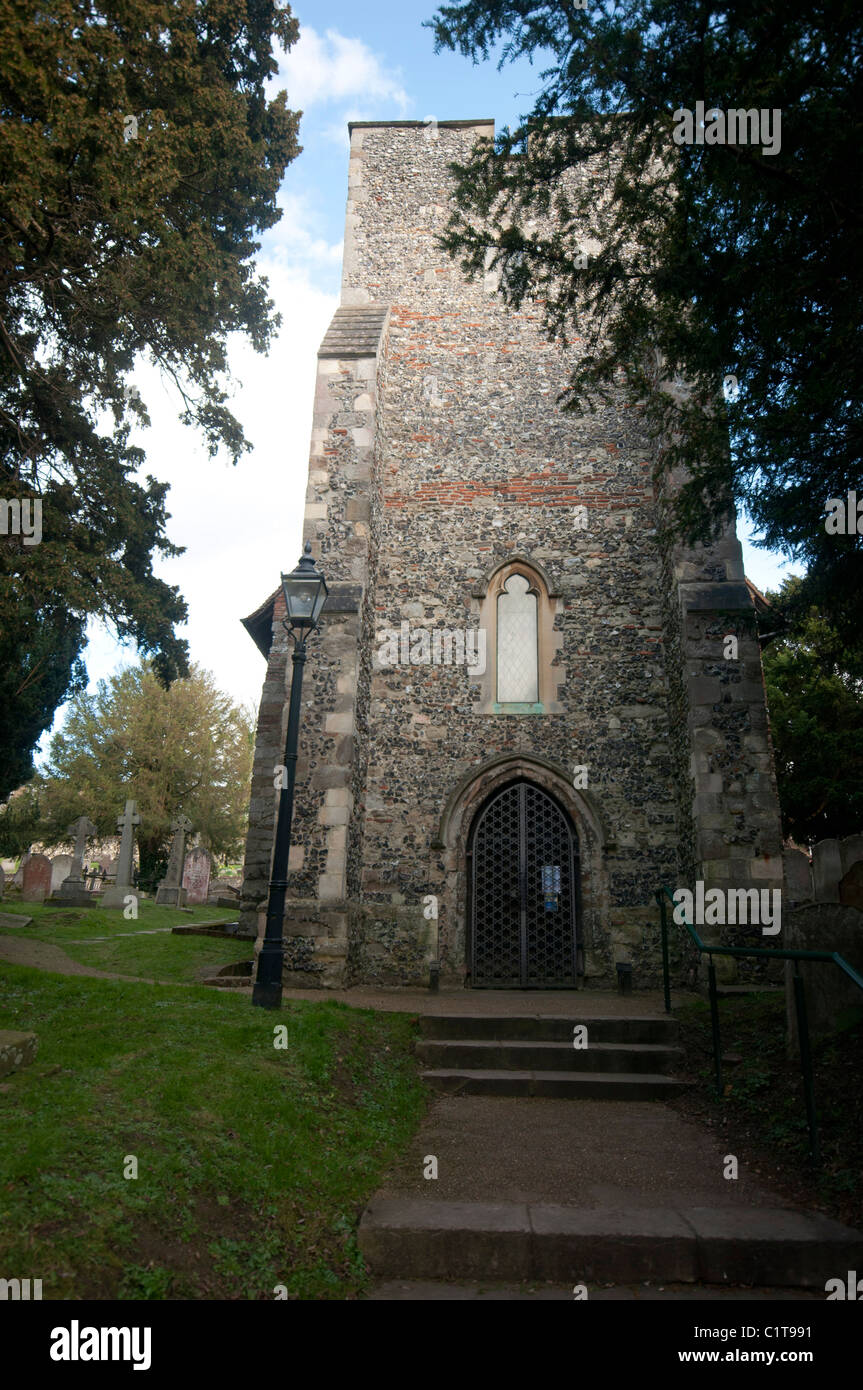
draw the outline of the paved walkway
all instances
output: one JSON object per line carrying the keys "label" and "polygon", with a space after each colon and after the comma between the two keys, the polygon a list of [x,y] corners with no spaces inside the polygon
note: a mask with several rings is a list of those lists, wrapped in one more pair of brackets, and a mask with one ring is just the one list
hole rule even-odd
{"label": "paved walkway", "polygon": [[[566,1099],[464,1093],[439,1095],[367,1208],[360,1227],[361,1249],[378,1276],[369,1296],[376,1300],[573,1300],[572,1287],[559,1283],[573,1269],[583,1270],[592,1298],[753,1298],[753,1290],[732,1291],[735,1284],[788,1285],[777,1297],[797,1297],[800,1284],[818,1285],[826,1266],[862,1249],[860,1235],[790,1202],[761,1171],[736,1154],[737,1176],[728,1176],[731,1141],[659,1100]],[[582,991],[539,995],[463,991],[430,997],[417,991],[412,1006],[418,1013],[581,1018],[655,1017],[664,1015],[662,995]],[[406,1007],[406,996],[351,990],[345,1000],[377,1007]],[[504,1282],[530,1276],[551,1283],[537,1286]]]}
{"label": "paved walkway", "polygon": [[[422,1197],[438,1201],[555,1203],[583,1208],[682,1206],[788,1206],[785,1199],[771,1194],[759,1177],[741,1164],[737,1180],[723,1178],[726,1151],[708,1129],[691,1121],[658,1101],[636,1102],[477,1096],[446,1096],[436,1101],[398,1164],[387,1176],[379,1197]],[[424,1159],[431,1154],[438,1159],[438,1180],[423,1178]]]}
{"label": "paved walkway", "polygon": [[[359,987],[346,990],[285,989],[282,996],[287,999],[311,1001],[337,1000],[358,1008],[440,1015],[459,1014],[474,1016],[554,1016],[573,1018],[620,1017],[624,1018],[664,1016],[664,999],[661,991],[640,991],[625,997],[613,990],[540,991],[455,989],[434,992],[420,988]],[[673,1005],[693,996],[672,994]]]}

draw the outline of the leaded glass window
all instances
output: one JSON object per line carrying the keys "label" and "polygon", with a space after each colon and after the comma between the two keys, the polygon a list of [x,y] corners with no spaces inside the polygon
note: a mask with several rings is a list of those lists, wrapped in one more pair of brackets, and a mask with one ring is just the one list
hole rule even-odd
{"label": "leaded glass window", "polygon": [[497,703],[537,703],[539,699],[538,664],[538,624],[537,595],[531,592],[528,580],[522,574],[514,573],[506,580],[497,602]]}

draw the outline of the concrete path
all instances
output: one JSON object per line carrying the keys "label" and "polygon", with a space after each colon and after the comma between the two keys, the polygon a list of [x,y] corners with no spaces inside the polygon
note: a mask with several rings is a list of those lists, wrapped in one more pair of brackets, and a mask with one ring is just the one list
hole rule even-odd
{"label": "concrete path", "polygon": [[[771,1195],[758,1176],[741,1164],[737,1181],[723,1178],[725,1150],[708,1130],[658,1102],[529,1099],[480,1096],[446,1096],[436,1101],[396,1167],[389,1173],[378,1195],[384,1197],[422,1197],[435,1201],[542,1202],[596,1208],[624,1203],[627,1207],[757,1205],[787,1206],[784,1199]],[[423,1178],[426,1155],[437,1157],[437,1181]]]}
{"label": "concrete path", "polygon": [[[662,991],[642,991],[626,997],[612,990],[545,991],[489,990],[442,990],[436,993],[423,989],[357,987],[345,990],[284,989],[283,998],[304,1001],[312,999],[338,1000],[354,1007],[429,1015],[433,1014],[501,1017],[556,1016],[573,1018],[619,1018],[665,1016]],[[672,995],[673,1006],[695,996],[676,993]]]}
{"label": "concrete path", "polygon": [[[821,1214],[791,1206],[763,1174],[728,1152],[731,1142],[646,1094],[600,1099],[583,1090],[524,1090],[515,1085],[523,1073],[506,1071],[521,1058],[537,1067],[570,1064],[570,1080],[590,1061],[586,1080],[616,1080],[634,1052],[652,1067],[659,1045],[644,1039],[664,1029],[668,1067],[677,1059],[675,1024],[661,1012],[661,1000],[585,993],[548,996],[543,1010],[516,994],[511,1010],[501,992],[487,998],[484,1009],[453,1007],[452,995],[438,1011],[424,1010],[418,1055],[437,1066],[443,1056],[456,1079],[432,1108],[362,1216],[358,1234],[360,1250],[378,1279],[371,1296],[376,1299],[563,1298],[559,1289],[585,1285],[593,1298],[601,1288],[629,1289],[681,1284],[692,1286],[688,1297],[725,1297],[734,1286],[822,1290],[836,1269],[857,1269],[863,1259],[863,1236]],[[590,1020],[591,1047],[580,1059],[565,1043],[572,1018]],[[478,1054],[487,1058],[489,1086],[469,1087]],[[520,1287],[528,1281],[541,1285],[540,1292]],[[631,1083],[647,1079],[636,1066]]]}

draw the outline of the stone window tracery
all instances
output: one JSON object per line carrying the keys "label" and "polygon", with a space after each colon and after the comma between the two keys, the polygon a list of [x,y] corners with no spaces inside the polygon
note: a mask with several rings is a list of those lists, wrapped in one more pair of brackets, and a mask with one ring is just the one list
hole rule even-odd
{"label": "stone window tracery", "polygon": [[525,556],[515,556],[510,560],[497,565],[473,595],[475,613],[487,656],[482,672],[477,673],[478,701],[475,707],[477,713],[529,715],[563,712],[559,693],[562,671],[555,661],[562,639],[554,623],[560,608],[559,594],[551,591],[545,573]]}
{"label": "stone window tracery", "polygon": [[497,600],[497,703],[538,703],[539,696],[537,594],[523,573],[513,573],[505,581]]}

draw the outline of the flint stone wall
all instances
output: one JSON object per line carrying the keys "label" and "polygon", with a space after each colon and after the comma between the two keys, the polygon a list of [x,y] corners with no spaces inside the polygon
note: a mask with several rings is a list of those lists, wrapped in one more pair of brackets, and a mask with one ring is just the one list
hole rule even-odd
{"label": "flint stone wall", "polygon": [[[286,925],[290,979],[315,985],[367,980],[424,984],[436,946],[421,906],[426,894],[437,897],[443,982],[463,981],[466,967],[467,836],[481,796],[518,774],[551,789],[571,817],[581,844],[585,963],[587,982],[613,984],[615,961],[632,961],[637,985],[657,985],[660,971],[656,886],[687,881],[695,870],[729,886],[768,886],[781,850],[757,644],[746,632],[740,549],[731,529],[719,549],[692,557],[659,542],[660,500],[654,495],[652,448],[639,415],[623,397],[588,417],[564,416],[554,401],[565,375],[565,355],[542,337],[539,309],[505,310],[491,276],[470,284],[435,243],[450,214],[448,162],[464,157],[490,123],[443,123],[433,141],[417,122],[352,127],[342,307],[321,347],[304,532],[333,590],[321,629],[309,642]],[[383,666],[378,657],[382,635],[408,621],[412,628],[462,630],[478,626],[486,587],[500,566],[520,557],[544,575],[556,649],[550,659],[555,700],[539,713],[483,713],[477,674],[456,665]],[[272,777],[283,756],[290,665],[277,594],[271,604],[267,673],[258,731],[243,896],[243,919],[263,931],[277,792]],[[741,662],[715,670],[728,607],[741,633]],[[577,793],[571,784],[574,764],[588,766],[588,787]]]}

